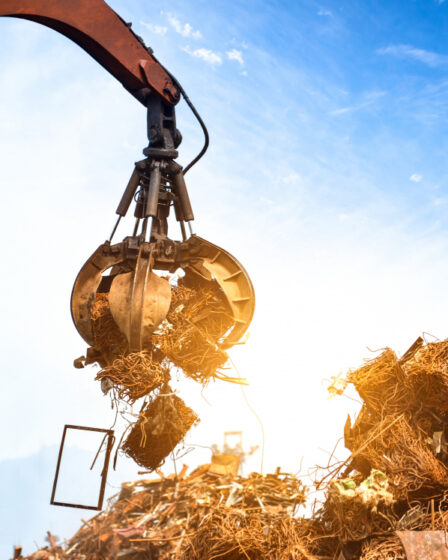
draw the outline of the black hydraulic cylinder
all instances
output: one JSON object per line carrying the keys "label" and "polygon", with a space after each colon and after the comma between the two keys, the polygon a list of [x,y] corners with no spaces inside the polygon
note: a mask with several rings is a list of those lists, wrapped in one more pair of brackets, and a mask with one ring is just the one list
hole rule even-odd
{"label": "black hydraulic cylinder", "polygon": [[125,216],[134,197],[136,191],[139,185],[141,175],[139,170],[136,165],[130,179],[117,208],[116,213],[122,217]]}
{"label": "black hydraulic cylinder", "polygon": [[183,219],[188,222],[194,220],[194,216],[191,205],[187,189],[182,170],[182,167],[178,172],[172,175],[176,190],[176,194],[180,202],[181,210],[182,208]]}
{"label": "black hydraulic cylinder", "polygon": [[155,218],[157,216],[158,208],[159,195],[161,180],[161,175],[160,162],[154,162],[154,166],[152,170],[151,169],[149,188],[147,198],[146,200],[145,217],[151,217]]}
{"label": "black hydraulic cylinder", "polygon": [[174,204],[175,215],[177,222],[181,222],[185,221],[182,210],[181,204],[179,198],[175,195],[173,206]]}

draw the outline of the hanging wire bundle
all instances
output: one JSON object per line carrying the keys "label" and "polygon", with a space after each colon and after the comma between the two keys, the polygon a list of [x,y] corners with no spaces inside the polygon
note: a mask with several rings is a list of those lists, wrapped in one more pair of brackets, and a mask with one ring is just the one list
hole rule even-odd
{"label": "hanging wire bundle", "polygon": [[183,439],[192,426],[200,421],[198,417],[183,401],[173,393],[168,385],[164,385],[158,394],[147,403],[141,411],[138,419],[133,425],[128,436],[122,445],[122,451],[141,466],[150,470],[154,470],[160,466],[164,460]]}
{"label": "hanging wire bundle", "polygon": [[189,377],[202,383],[207,383],[211,378],[216,377],[228,360],[228,355],[220,346],[220,340],[223,336],[233,325],[233,318],[223,295],[219,287],[216,283],[206,287],[191,288],[179,283],[172,291],[172,298],[170,307],[167,317],[153,337],[154,344],[173,365],[179,368]]}
{"label": "hanging wire bundle", "polygon": [[175,367],[183,371],[189,377],[205,385],[212,378],[234,381],[234,379],[226,376],[222,370],[228,360],[228,354],[220,347],[221,339],[233,325],[233,319],[224,295],[216,282],[211,282],[205,287],[188,287],[180,281],[178,285],[172,286],[172,296],[170,308],[166,318],[152,336],[151,346],[139,352],[129,352],[128,344],[125,336],[120,330],[111,313],[107,293],[97,293],[92,308],[91,316],[94,339],[94,346],[88,349],[87,358],[81,358],[75,361],[77,368],[97,361],[102,368],[95,379],[102,381],[107,378],[109,388],[113,389],[116,398],[133,402],[139,398],[148,395],[168,379],[170,368]]}
{"label": "hanging wire bundle", "polygon": [[106,387],[114,390],[114,400],[124,400],[132,404],[137,400],[151,393],[165,383],[169,382],[170,376],[168,368],[162,365],[159,360],[154,359],[153,352],[142,351],[123,355],[117,358],[109,365],[103,367],[94,379],[107,382]]}
{"label": "hanging wire bundle", "polygon": [[[191,426],[198,421],[197,416],[178,397],[165,395],[166,391],[155,392],[170,381],[172,368],[180,369],[189,377],[203,384],[215,378],[238,382],[245,381],[225,376],[222,370],[228,360],[228,354],[220,347],[221,339],[234,325],[233,318],[223,292],[215,281],[199,286],[186,285],[182,279],[176,284],[171,286],[172,298],[167,317],[153,334],[148,348],[135,352],[130,352],[126,337],[120,330],[111,313],[108,293],[97,293],[92,306],[91,317],[94,345],[88,349],[87,356],[75,360],[75,366],[80,367],[97,362],[101,368],[95,379],[100,381],[103,392],[110,394],[114,403],[124,402],[132,405],[140,398],[149,398],[139,419],[134,425],[124,445],[127,454],[134,457],[142,466],[151,469],[157,468],[165,458],[184,437]],[[160,424],[160,419],[165,414],[164,425]],[[159,418],[157,426],[153,426],[156,417]],[[141,430],[144,437],[142,443],[139,434]]]}

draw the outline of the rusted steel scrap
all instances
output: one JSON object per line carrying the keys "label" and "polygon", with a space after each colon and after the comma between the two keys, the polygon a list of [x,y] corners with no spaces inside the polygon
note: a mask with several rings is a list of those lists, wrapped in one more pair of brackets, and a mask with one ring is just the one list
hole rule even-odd
{"label": "rusted steel scrap", "polygon": [[333,545],[344,560],[415,560],[419,558],[433,560],[448,558],[448,545],[445,536],[448,524],[448,340],[427,343],[420,337],[400,359],[391,349],[386,348],[360,368],[350,371],[344,379],[335,379],[329,391],[341,394],[347,384],[352,384],[364,402],[354,422],[348,417],[344,431],[345,446],[351,452],[347,459],[330,467],[322,476],[317,486],[327,491],[327,497],[317,515],[322,526],[334,540]]}
{"label": "rusted steel scrap", "polygon": [[330,466],[319,475],[314,487],[325,492],[323,502],[314,505],[312,516],[300,515],[299,506],[305,502],[306,489],[296,477],[278,472],[270,475],[252,474],[246,478],[233,475],[215,476],[221,470],[208,466],[201,467],[187,477],[184,470],[176,477],[139,481],[123,485],[121,492],[109,509],[86,523],[62,550],[47,550],[48,560],[59,558],[76,560],[116,558],[198,559],[245,560],[402,560],[445,560],[448,556],[448,349],[448,341],[425,343],[421,338],[400,358],[389,348],[358,369],[350,371],[345,379],[336,379],[330,388],[333,393],[341,393],[349,382],[353,384],[364,402],[354,422],[348,420],[344,428],[345,444],[350,453],[347,459]]}
{"label": "rusted steel scrap", "polygon": [[123,484],[120,493],[115,497],[107,510],[84,522],[80,530],[61,548],[48,547],[26,558],[30,560],[56,560],[151,559],[198,558],[205,559],[215,557],[228,558],[270,558],[270,551],[278,551],[278,557],[295,557],[303,547],[301,534],[294,528],[298,524],[294,516],[305,501],[305,488],[294,475],[278,472],[266,475],[254,473],[247,477],[212,474],[210,465],[203,465],[186,477],[186,466],[178,475],[138,481]]}

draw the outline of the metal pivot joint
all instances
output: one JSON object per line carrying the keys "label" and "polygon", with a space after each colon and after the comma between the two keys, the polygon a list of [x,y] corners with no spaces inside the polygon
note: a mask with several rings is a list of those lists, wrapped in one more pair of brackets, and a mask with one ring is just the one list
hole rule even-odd
{"label": "metal pivot joint", "polygon": [[182,237],[185,241],[187,237],[184,223],[194,221],[194,216],[181,165],[173,160],[179,155],[176,149],[180,143],[182,138],[177,128],[174,107],[167,104],[158,96],[150,93],[146,96],[145,101],[148,110],[147,129],[149,144],[144,150],[145,159],[137,162],[116,211],[120,219],[126,215],[133,200],[136,201],[134,215],[137,219],[136,229],[133,235],[139,234],[143,241],[147,236],[149,240],[167,236],[168,232],[167,220],[172,205],[174,208],[176,220],[180,223]]}

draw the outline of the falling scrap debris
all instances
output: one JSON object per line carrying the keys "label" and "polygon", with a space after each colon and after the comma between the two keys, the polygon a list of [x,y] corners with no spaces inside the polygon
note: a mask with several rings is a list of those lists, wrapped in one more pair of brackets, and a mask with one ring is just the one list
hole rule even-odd
{"label": "falling scrap debris", "polygon": [[223,293],[215,282],[206,287],[187,287],[180,281],[171,288],[171,303],[167,316],[152,335],[150,347],[139,352],[129,352],[128,341],[111,314],[108,293],[97,293],[92,308],[92,323],[95,345],[88,349],[87,356],[75,360],[75,366],[80,367],[97,362],[102,368],[96,377],[100,380],[107,380],[119,399],[127,400],[132,403],[155,390],[165,382],[171,368],[179,368],[186,376],[204,384],[217,377],[226,380],[222,370],[228,360],[228,354],[221,348],[220,340],[233,325],[233,318]]}
{"label": "falling scrap debris", "polygon": [[101,368],[95,379],[100,381],[103,392],[111,395],[113,403],[133,404],[140,399],[145,399],[138,417],[129,427],[129,432],[120,449],[142,466],[150,470],[160,467],[165,459],[184,438],[189,429],[200,419],[177,395],[173,395],[169,384],[173,369],[181,370],[186,376],[204,385],[214,378],[232,381],[241,381],[225,376],[223,369],[228,359],[228,354],[221,346],[220,341],[233,325],[233,318],[223,293],[215,281],[203,286],[187,285],[180,279],[171,286],[171,302],[167,316],[152,334],[148,346],[137,352],[130,352],[127,338],[117,324],[110,309],[109,294],[97,292],[91,313],[94,345],[88,349],[87,356],[75,360],[75,366],[79,368],[96,362]]}
{"label": "falling scrap debris", "polygon": [[324,491],[323,501],[314,504],[312,515],[305,516],[299,507],[305,503],[307,490],[295,476],[278,472],[270,475],[253,474],[248,477],[212,474],[213,469],[204,465],[188,476],[182,471],[178,476],[124,484],[120,494],[108,509],[87,522],[63,548],[46,549],[28,557],[33,560],[96,560],[125,558],[255,560],[269,558],[283,560],[429,560],[448,558],[448,550],[444,536],[448,526],[448,341],[425,343],[420,337],[400,359],[389,347],[361,367],[348,373],[344,380],[336,379],[337,387],[329,387],[332,393],[341,393],[348,384],[352,384],[364,402],[354,423],[348,417],[344,430],[345,445],[350,452],[349,458],[328,467],[319,476],[314,489]]}

